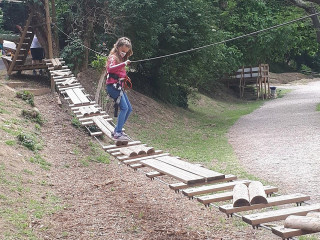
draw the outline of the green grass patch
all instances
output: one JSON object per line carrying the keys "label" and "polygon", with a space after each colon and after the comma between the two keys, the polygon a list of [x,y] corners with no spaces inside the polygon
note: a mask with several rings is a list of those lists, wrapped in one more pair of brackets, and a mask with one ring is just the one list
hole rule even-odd
{"label": "green grass patch", "polygon": [[9,112],[7,110],[0,108],[0,114],[9,114]]}
{"label": "green grass patch", "polygon": [[41,168],[45,170],[50,170],[51,164],[44,159],[41,155],[37,154],[35,154],[35,156],[30,158],[29,160],[31,163],[35,163],[39,165],[40,165]]}
{"label": "green grass patch", "polygon": [[14,140],[9,140],[5,141],[5,144],[9,146],[12,146],[16,144],[16,141]]}
{"label": "green grass patch", "polygon": [[91,141],[90,140],[89,145],[91,153],[87,158],[88,161],[92,161],[97,162],[108,164],[110,163],[110,159],[109,154],[108,154],[104,151],[102,149],[100,145],[95,143]]}
{"label": "green grass patch", "polygon": [[318,105],[317,103],[316,110],[319,111],[320,111],[320,102]]}
{"label": "green grass patch", "polygon": [[278,89],[276,90],[277,96],[277,98],[281,98],[284,97],[284,96],[292,91],[292,89]]}
{"label": "green grass patch", "polygon": [[[171,154],[179,156],[191,162],[204,163],[205,166],[222,173],[236,175],[241,178],[247,178],[255,180],[256,178],[245,171],[239,164],[231,146],[228,142],[227,133],[229,129],[240,117],[250,113],[262,105],[264,101],[244,101],[230,102],[216,101],[200,94],[196,102],[190,102],[188,110],[177,109],[178,113],[174,116],[170,122],[156,119],[145,128],[140,128],[137,133],[140,140],[148,143],[156,148],[169,151]],[[139,122],[139,116],[135,116],[135,121]]]}
{"label": "green grass patch", "polygon": [[76,128],[81,128],[82,127],[81,123],[78,118],[74,116],[71,121],[71,124]]}

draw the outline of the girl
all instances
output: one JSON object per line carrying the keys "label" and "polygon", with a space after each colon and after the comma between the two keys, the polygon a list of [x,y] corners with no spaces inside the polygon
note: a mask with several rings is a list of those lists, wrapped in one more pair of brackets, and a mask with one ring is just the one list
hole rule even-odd
{"label": "girl", "polygon": [[120,106],[120,112],[118,117],[117,124],[114,131],[113,136],[116,140],[128,140],[127,136],[122,131],[122,129],[129,116],[132,111],[132,107],[128,98],[123,88],[123,81],[127,76],[125,67],[131,62],[128,59],[133,53],[130,39],[123,37],[118,39],[110,53],[108,57],[106,68],[107,72],[106,89],[108,94],[116,101],[120,96],[119,108]]}

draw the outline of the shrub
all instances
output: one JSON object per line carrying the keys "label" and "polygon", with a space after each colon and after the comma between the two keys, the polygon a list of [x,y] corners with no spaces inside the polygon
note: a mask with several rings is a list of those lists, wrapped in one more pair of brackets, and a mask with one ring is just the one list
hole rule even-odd
{"label": "shrub", "polygon": [[20,143],[21,144],[26,147],[30,150],[35,151],[36,149],[36,145],[37,145],[36,141],[33,136],[30,135],[25,133],[19,133],[19,135],[17,137]]}
{"label": "shrub", "polygon": [[34,95],[28,91],[24,90],[25,91],[17,92],[16,95],[19,99],[20,98],[28,103],[32,106],[34,106]]}
{"label": "shrub", "polygon": [[31,110],[22,110],[22,116],[23,116],[28,119],[41,125],[44,123],[44,120],[39,112],[33,109]]}

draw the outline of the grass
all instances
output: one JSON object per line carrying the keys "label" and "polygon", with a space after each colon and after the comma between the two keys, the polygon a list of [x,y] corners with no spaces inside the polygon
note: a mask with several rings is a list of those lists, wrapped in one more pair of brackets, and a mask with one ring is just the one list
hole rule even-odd
{"label": "grass", "polygon": [[[264,101],[242,101],[232,102],[216,101],[208,97],[200,95],[198,103],[190,102],[189,110],[180,110],[174,117],[172,122],[165,122],[162,120],[155,119],[148,127],[139,129],[139,139],[152,145],[157,148],[164,149],[175,155],[179,156],[191,162],[195,162],[202,163],[213,170],[227,174],[234,174],[241,178],[245,178],[257,180],[257,178],[249,174],[240,166],[231,146],[228,142],[227,133],[230,127],[242,116],[250,113],[262,105]],[[134,115],[134,119],[138,122],[143,120],[139,116]]]}
{"label": "grass", "polygon": [[316,110],[316,111],[320,111],[320,102],[318,105],[317,103]]}
{"label": "grass", "polygon": [[41,168],[45,170],[50,170],[51,164],[44,159],[43,157],[38,154],[35,154],[35,156],[30,158],[29,160],[31,163],[35,163],[39,165],[40,165]]}

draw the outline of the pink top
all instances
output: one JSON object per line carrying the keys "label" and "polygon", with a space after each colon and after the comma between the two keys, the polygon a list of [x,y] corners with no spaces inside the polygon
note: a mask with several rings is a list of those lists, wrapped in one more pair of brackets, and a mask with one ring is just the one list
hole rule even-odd
{"label": "pink top", "polygon": [[[115,74],[119,76],[119,78],[125,78],[127,75],[125,67],[126,66],[125,62],[123,62],[119,64],[117,61],[115,56],[113,55],[111,55],[108,59],[106,66],[107,73],[110,73]],[[113,78],[109,77],[111,78],[107,78],[106,84],[110,84],[117,83],[117,80]]]}

